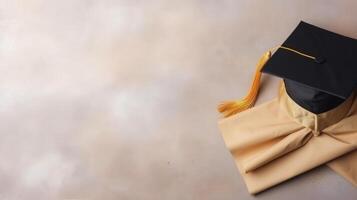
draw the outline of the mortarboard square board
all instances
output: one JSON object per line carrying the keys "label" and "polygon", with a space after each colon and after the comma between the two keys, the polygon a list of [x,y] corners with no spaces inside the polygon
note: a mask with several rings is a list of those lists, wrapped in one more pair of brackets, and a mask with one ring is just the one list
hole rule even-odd
{"label": "mortarboard square board", "polygon": [[321,92],[332,97],[337,97],[341,100],[346,99],[352,94],[357,84],[357,65],[356,61],[357,55],[357,40],[352,38],[335,33],[301,21],[295,29],[287,39],[281,46],[289,48],[314,57],[314,59],[303,56],[283,48],[278,49],[260,71],[283,78],[287,85],[292,85],[302,91],[300,86],[308,88],[312,91]]}

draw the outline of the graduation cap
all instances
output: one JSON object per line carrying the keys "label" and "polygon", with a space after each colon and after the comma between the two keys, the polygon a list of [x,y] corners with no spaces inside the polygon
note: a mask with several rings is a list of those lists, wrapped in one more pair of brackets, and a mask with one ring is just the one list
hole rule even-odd
{"label": "graduation cap", "polygon": [[[244,111],[244,112],[219,121],[219,126],[226,145],[234,159],[238,169],[243,178],[248,190],[252,194],[258,193],[323,164],[327,164],[332,169],[345,178],[357,187],[357,95],[357,90],[354,92],[357,82],[357,65],[354,60],[357,55],[357,40],[328,31],[301,21],[296,28],[282,45],[277,47],[274,54],[270,51],[266,52],[258,62],[252,85],[248,95],[242,100],[225,102],[219,106],[219,111],[228,116]],[[260,79],[262,72],[283,78],[278,97],[271,100],[252,109],[246,110],[254,105],[259,89]]]}
{"label": "graduation cap", "polygon": [[329,31],[301,21],[295,29],[283,44],[279,46],[272,56],[271,50],[264,54],[258,64],[257,69],[251,89],[249,93],[243,100],[224,102],[219,107],[219,111],[223,113],[226,117],[237,113],[247,109],[253,106],[258,92],[261,72],[277,76],[284,79],[285,87],[287,92],[299,105],[316,114],[324,112],[337,106],[350,96],[354,90],[357,84],[357,66],[356,62],[357,52],[357,40]]}

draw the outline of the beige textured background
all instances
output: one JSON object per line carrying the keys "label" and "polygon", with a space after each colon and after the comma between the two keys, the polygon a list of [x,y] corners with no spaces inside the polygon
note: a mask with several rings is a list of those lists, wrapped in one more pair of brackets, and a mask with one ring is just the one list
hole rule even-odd
{"label": "beige textured background", "polygon": [[[0,0],[0,199],[66,199],[167,200],[203,200],[287,199],[294,200],[301,199],[348,200],[357,199],[357,190],[326,167],[321,167],[267,191],[254,198],[248,194],[218,131],[216,122],[219,117],[214,108],[221,100],[242,97],[247,91],[256,61],[265,50],[281,43],[301,19],[357,39],[357,1],[305,0],[294,1],[222,0],[170,0],[112,0]],[[264,76],[265,83],[259,103],[269,100],[276,95],[277,78]]]}

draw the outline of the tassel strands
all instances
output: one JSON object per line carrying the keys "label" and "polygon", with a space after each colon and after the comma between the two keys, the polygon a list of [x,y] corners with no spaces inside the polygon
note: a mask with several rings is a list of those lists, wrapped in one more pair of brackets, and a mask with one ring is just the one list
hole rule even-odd
{"label": "tassel strands", "polygon": [[259,90],[261,74],[261,71],[260,71],[265,64],[269,59],[271,56],[271,51],[267,51],[260,59],[257,65],[256,70],[252,84],[249,92],[247,96],[241,100],[232,101],[228,101],[221,103],[218,107],[218,111],[223,114],[224,117],[228,117],[248,109],[254,106]]}
{"label": "tassel strands", "polygon": [[295,49],[284,46],[279,46],[274,48],[273,48],[266,52],[260,59],[256,67],[256,71],[254,77],[250,90],[247,96],[241,100],[233,101],[228,101],[221,103],[218,107],[218,111],[223,114],[224,117],[228,117],[253,107],[259,92],[260,81],[261,75],[261,70],[272,55],[272,52],[278,49],[289,51],[296,54],[307,58],[313,60],[318,63],[320,63],[324,61],[322,58],[318,58]]}

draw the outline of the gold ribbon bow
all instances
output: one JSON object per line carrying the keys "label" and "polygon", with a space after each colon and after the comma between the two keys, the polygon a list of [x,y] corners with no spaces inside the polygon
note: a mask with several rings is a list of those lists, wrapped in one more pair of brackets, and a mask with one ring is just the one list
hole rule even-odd
{"label": "gold ribbon bow", "polygon": [[[357,163],[357,151],[353,153],[357,146],[357,102],[354,96],[352,96],[339,106],[332,110],[318,115],[311,113],[298,105],[286,94],[283,88],[279,98],[250,109],[246,111],[220,121],[219,125],[224,139],[227,146],[231,152],[250,192],[254,194],[320,165],[326,163],[332,163],[333,169],[343,175],[353,183],[357,185],[357,165],[352,163]],[[350,152],[348,163],[342,159],[344,155]],[[342,156],[341,159],[333,160]]]}

